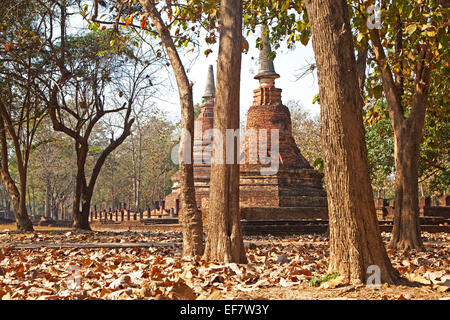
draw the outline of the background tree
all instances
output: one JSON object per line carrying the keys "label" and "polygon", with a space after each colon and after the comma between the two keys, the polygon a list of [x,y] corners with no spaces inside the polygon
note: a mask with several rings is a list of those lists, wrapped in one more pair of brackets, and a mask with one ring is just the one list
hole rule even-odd
{"label": "background tree", "polygon": [[[169,121],[163,112],[154,107],[135,114],[136,121],[131,130],[132,134],[126,141],[113,152],[114,158],[108,156],[103,170],[100,174],[95,189],[92,204],[101,209],[110,207],[115,208],[119,203],[124,202],[136,205],[136,196],[140,194],[139,209],[150,208],[153,202],[161,200],[170,192],[171,184],[170,177],[177,169],[170,159],[171,151],[174,144],[173,138],[176,132],[176,125]],[[141,146],[140,150],[136,146],[141,139]],[[136,179],[140,179],[140,183],[136,184]],[[140,125],[138,129],[137,125],[138,121]]]}
{"label": "background tree", "polygon": [[[421,196],[441,196],[445,194],[450,194],[450,155],[448,151],[450,148],[450,113],[448,109],[448,102],[440,103],[437,109],[432,102],[428,108],[426,116],[419,163],[419,192]],[[448,101],[448,96],[444,95],[441,98]]]}
{"label": "background tree", "polygon": [[320,115],[314,115],[305,110],[299,101],[290,100],[286,104],[290,111],[292,124],[292,133],[296,143],[305,157],[310,162],[311,166],[322,158],[322,151],[320,131]]}
{"label": "background tree", "polygon": [[[150,64],[147,60],[139,59],[129,47],[117,53],[108,52],[111,45],[111,33],[107,30],[94,30],[89,35],[66,37],[66,24],[67,6],[60,4],[60,18],[59,23],[62,35],[57,47],[51,44],[52,53],[55,57],[59,78],[51,84],[48,102],[50,116],[54,129],[62,132],[74,139],[77,158],[77,168],[76,185],[73,204],[74,227],[81,229],[90,229],[88,219],[93,192],[96,181],[107,156],[119,146],[130,133],[131,127],[134,121],[130,116],[137,96],[149,85],[146,75],[146,70]],[[117,120],[116,131],[112,132],[110,141],[98,156],[89,175],[86,169],[86,161],[90,148],[90,138],[95,140],[95,136],[91,136],[95,127],[106,116],[122,113],[121,120]],[[131,87],[124,83],[124,90],[116,93],[124,99],[122,106],[115,105],[104,97],[122,77],[121,71],[131,67],[134,76]],[[127,67],[127,60],[130,61]]]}
{"label": "background tree", "polygon": [[[36,131],[45,114],[45,106],[42,99],[38,93],[42,88],[39,78],[40,67],[43,61],[42,48],[39,36],[44,19],[37,14],[37,7],[33,4],[25,5],[12,1],[6,1],[0,10],[0,21],[2,21],[0,33],[1,41],[4,45],[0,50],[0,107],[0,139],[2,151],[1,177],[12,200],[18,231],[33,231],[32,224],[28,216],[26,204],[27,184],[27,171]],[[9,170],[9,158],[14,158],[18,173],[18,184],[13,179]],[[13,157],[8,151],[8,140],[12,141]]]}
{"label": "background tree", "polygon": [[383,101],[375,101],[364,108],[363,112],[366,137],[366,143],[368,151],[368,156],[372,185],[374,189],[377,193],[377,197],[385,198],[391,193],[385,193],[390,191],[391,180],[395,169],[394,158],[394,144],[392,128]]}
{"label": "background tree", "polygon": [[37,203],[43,203],[42,215],[56,220],[61,219],[67,205],[73,194],[74,179],[76,172],[74,169],[76,167],[75,154],[73,148],[73,141],[69,139],[62,133],[53,131],[51,121],[47,118],[42,123],[36,135],[36,146],[31,155],[30,176],[31,174],[30,185],[32,192],[28,194],[33,199],[29,199],[29,203],[33,203],[34,211],[37,212]]}
{"label": "background tree", "polygon": [[[418,206],[418,167],[423,129],[425,121],[426,108],[429,103],[430,91],[434,90],[430,83],[432,76],[442,77],[442,72],[448,58],[448,37],[448,24],[445,11],[438,1],[399,1],[383,4],[383,21],[380,29],[367,29],[367,24],[359,24],[360,35],[358,39],[363,42],[367,33],[373,50],[373,54],[379,81],[378,86],[372,84],[372,92],[382,87],[387,104],[388,111],[394,134],[395,148],[396,187],[394,226],[390,246],[399,249],[422,249],[423,245],[421,241]],[[365,8],[371,3],[366,1],[358,6],[357,11],[366,19]]]}

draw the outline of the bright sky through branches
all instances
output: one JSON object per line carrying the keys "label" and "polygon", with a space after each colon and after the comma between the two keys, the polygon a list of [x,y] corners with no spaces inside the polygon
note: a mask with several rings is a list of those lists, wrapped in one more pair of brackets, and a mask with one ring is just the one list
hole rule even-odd
{"label": "bright sky through branches", "polygon": [[[306,48],[303,44],[298,44],[294,50],[288,50],[284,44],[277,52],[277,56],[274,61],[275,69],[281,77],[276,80],[276,87],[282,89],[282,99],[284,104],[290,100],[299,100],[304,105],[305,109],[314,114],[319,113],[320,109],[319,105],[311,103],[318,92],[317,76],[310,73],[304,77],[297,81],[297,78],[308,63],[314,62],[314,56],[312,48],[309,44]],[[255,46],[256,37],[253,34],[247,39],[250,45],[249,53],[242,55],[241,86],[241,121],[246,119],[246,114],[253,101],[253,90],[258,88],[258,81],[252,78],[256,75],[258,69],[258,50]],[[194,103],[201,103],[202,97],[206,83],[206,78],[208,65],[213,64],[216,76],[216,62],[218,49],[216,45],[212,54],[207,57],[201,54],[193,64],[191,69],[188,75],[191,81],[195,84],[193,88],[194,94]],[[173,100],[175,104],[179,105],[176,100],[179,96],[175,95]],[[177,117],[179,117],[179,108],[177,107],[178,112]],[[202,53],[206,47],[201,50]]]}
{"label": "bright sky through branches", "polygon": [[[299,100],[308,112],[318,114],[321,106],[312,103],[315,95],[319,92],[316,73],[309,73],[297,80],[298,76],[303,74],[309,63],[314,63],[314,54],[310,44],[306,47],[298,42],[295,49],[288,50],[284,41],[278,51],[274,63],[276,72],[281,76],[276,82],[276,87],[282,89],[282,100],[285,105],[290,100]],[[201,103],[206,83],[207,70],[211,63],[214,67],[214,72],[216,77],[216,63],[218,51],[218,43],[209,47],[200,40],[204,47],[196,49],[197,53],[184,54],[180,48],[180,55],[185,62],[190,81],[194,83],[193,91],[194,97],[194,103]],[[257,36],[251,33],[247,39],[250,47],[248,53],[242,55],[241,84],[241,121],[245,121],[247,112],[253,101],[253,90],[258,88],[258,81],[253,78],[258,70],[258,60],[259,52],[255,45]],[[160,76],[164,76],[165,70],[171,73],[166,75],[171,78],[172,88],[166,88],[162,94],[154,100],[159,108],[167,114],[169,118],[178,122],[180,118],[180,109],[176,84],[171,68],[162,69]],[[80,15],[72,15],[70,23],[71,29],[77,33],[82,32],[88,32],[87,24]],[[202,53],[210,47],[214,52],[207,57]]]}

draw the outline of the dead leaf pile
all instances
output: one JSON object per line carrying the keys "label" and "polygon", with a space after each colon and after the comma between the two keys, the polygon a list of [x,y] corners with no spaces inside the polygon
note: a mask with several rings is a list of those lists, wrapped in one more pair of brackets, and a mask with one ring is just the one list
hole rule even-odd
{"label": "dead leaf pile", "polygon": [[[300,236],[287,238],[265,237],[246,237],[248,265],[207,263],[199,258],[181,257],[181,236],[177,233],[124,233],[104,232],[81,233],[65,232],[66,233],[0,234],[0,244],[4,244],[0,251],[0,299],[37,299],[41,300],[72,299],[153,299],[157,300],[170,299],[184,300],[203,299],[231,299],[244,296],[258,297],[260,290],[274,288],[290,290],[308,287],[311,279],[327,275],[329,249],[328,238],[321,236]],[[445,234],[425,234],[426,252],[397,252],[387,250],[393,265],[408,280],[429,286],[429,290],[448,298],[450,283],[449,236]],[[10,244],[19,243],[81,243],[158,243],[175,243],[171,245],[140,248],[136,247],[106,248],[52,248],[44,247],[19,250]],[[406,293],[394,296],[380,295],[378,299],[411,299]],[[338,290],[329,285],[317,290]],[[390,234],[382,234],[386,238]]]}

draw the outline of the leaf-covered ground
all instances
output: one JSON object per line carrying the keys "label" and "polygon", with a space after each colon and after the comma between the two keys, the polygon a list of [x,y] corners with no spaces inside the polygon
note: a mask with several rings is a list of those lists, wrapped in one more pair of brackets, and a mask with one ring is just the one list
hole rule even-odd
{"label": "leaf-covered ground", "polygon": [[[192,260],[181,257],[181,235],[175,232],[157,233],[121,232],[100,232],[78,233],[67,231],[24,234],[9,232],[0,232],[0,299],[290,299],[450,299],[450,260],[449,251],[450,235],[445,233],[437,234],[424,233],[426,252],[397,252],[388,250],[392,263],[409,282],[399,286],[384,285],[377,289],[372,289],[365,286],[338,286],[331,280],[327,282],[322,281],[327,274],[328,252],[328,239],[323,236],[298,236],[286,238],[267,237],[246,237],[247,256],[249,261],[247,265],[207,263],[199,259]],[[383,237],[387,241],[390,235],[384,232]]]}

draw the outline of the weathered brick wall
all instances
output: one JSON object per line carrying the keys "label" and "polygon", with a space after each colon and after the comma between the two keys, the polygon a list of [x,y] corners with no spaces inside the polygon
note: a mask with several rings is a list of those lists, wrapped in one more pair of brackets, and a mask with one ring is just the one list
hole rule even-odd
{"label": "weathered brick wall", "polygon": [[[291,120],[289,109],[281,103],[281,90],[267,84],[254,91],[254,102],[247,115],[246,136],[243,143],[245,162],[241,167],[240,186],[240,194],[241,214],[243,219],[270,220],[279,219],[300,219],[327,218],[327,206],[326,193],[322,186],[322,175],[315,171],[301,153],[293,138]],[[261,175],[261,168],[271,166],[262,164],[259,158],[260,147],[265,148],[270,156],[271,144],[271,131],[278,128],[279,138],[279,171],[273,175]],[[259,134],[260,130],[267,130],[267,139]],[[251,136],[250,131],[257,135]]]}
{"label": "weathered brick wall", "polygon": [[[292,135],[292,129],[290,113],[288,108],[282,104],[281,97],[281,89],[270,87],[261,87],[258,89],[254,90],[254,100],[252,105],[248,112],[246,129],[247,133],[254,129],[257,134],[257,138],[256,142],[251,136],[246,136],[243,145],[245,156],[245,163],[248,164],[255,162],[260,163],[258,156],[258,151],[261,146],[270,152],[271,148],[271,130],[275,129],[279,129],[279,161],[282,168],[312,168],[308,162],[302,155]],[[267,139],[265,139],[259,134],[260,130],[267,130]]]}

